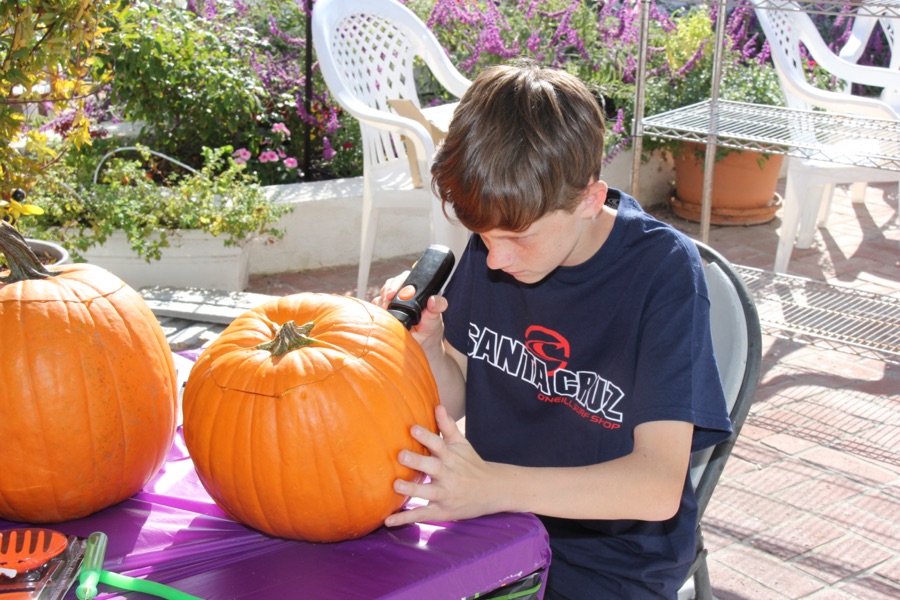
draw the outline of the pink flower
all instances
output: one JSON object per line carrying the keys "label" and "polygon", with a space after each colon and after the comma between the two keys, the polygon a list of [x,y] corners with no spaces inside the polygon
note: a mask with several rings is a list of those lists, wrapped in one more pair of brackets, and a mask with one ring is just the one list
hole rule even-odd
{"label": "pink flower", "polygon": [[278,162],[279,158],[276,152],[269,150],[261,153],[259,157],[260,162],[264,163],[269,162]]}
{"label": "pink flower", "polygon": [[245,148],[240,148],[233,153],[233,155],[237,160],[235,161],[240,163],[238,164],[243,164],[252,157],[250,151]]}
{"label": "pink flower", "polygon": [[284,163],[285,167],[290,168],[295,168],[298,166],[298,162],[295,158],[291,157],[289,157],[284,160]]}
{"label": "pink flower", "polygon": [[276,123],[272,128],[273,133],[281,133],[284,135],[290,137],[291,133],[284,123]]}

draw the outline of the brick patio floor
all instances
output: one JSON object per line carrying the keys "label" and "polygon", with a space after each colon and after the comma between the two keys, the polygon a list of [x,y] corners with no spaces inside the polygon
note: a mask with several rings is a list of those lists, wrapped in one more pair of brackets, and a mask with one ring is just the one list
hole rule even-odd
{"label": "brick patio floor", "polygon": [[[719,599],[900,599],[900,363],[862,355],[845,348],[823,348],[783,336],[765,334],[761,380],[751,412],[703,521],[714,591]],[[851,204],[844,190],[838,190],[827,229],[819,229],[812,249],[794,251],[788,272],[811,279],[900,298],[900,221],[896,186],[870,187],[864,206]],[[709,243],[736,264],[771,270],[780,220],[751,227],[712,227]],[[279,295],[305,291],[354,293],[356,266],[251,278],[249,292]],[[408,267],[415,255],[374,263],[369,286],[373,293],[386,278]],[[699,228],[660,208],[653,213],[697,238]]]}

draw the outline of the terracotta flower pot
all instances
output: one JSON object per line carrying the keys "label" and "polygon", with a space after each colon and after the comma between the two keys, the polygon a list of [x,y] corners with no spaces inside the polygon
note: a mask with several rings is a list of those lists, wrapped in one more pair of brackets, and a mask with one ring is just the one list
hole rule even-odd
{"label": "terracotta flower pot", "polygon": [[[742,225],[761,224],[771,221],[781,205],[781,197],[775,192],[783,155],[764,155],[754,150],[731,151],[723,158],[716,161],[713,182],[711,223],[725,225]],[[682,151],[674,157],[676,183],[675,197],[671,201],[672,208],[678,215],[689,220],[699,222],[701,218],[703,187],[703,169],[705,146],[695,143],[685,143]]]}

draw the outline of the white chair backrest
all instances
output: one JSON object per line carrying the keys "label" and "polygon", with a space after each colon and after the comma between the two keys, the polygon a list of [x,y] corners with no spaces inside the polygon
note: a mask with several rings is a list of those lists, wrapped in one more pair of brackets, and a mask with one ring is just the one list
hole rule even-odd
{"label": "white chair backrest", "polygon": [[[842,47],[838,54],[842,59],[855,63],[859,62],[869,43],[878,25],[886,39],[890,55],[888,62],[888,69],[895,71],[900,70],[900,22],[895,18],[881,15],[887,12],[887,5],[868,4],[863,0],[862,4],[867,5],[864,9],[860,9],[854,18],[849,38]],[[900,105],[900,88],[884,88],[880,98],[897,110]],[[851,85],[847,83],[847,90],[849,93]]]}
{"label": "white chair backrest", "polygon": [[792,109],[807,110],[816,107],[836,112],[867,115],[878,118],[897,119],[899,115],[887,104],[879,100],[854,96],[844,93],[819,89],[808,83],[805,72],[805,62],[801,47],[805,47],[811,57],[825,70],[843,80],[872,86],[900,88],[900,72],[878,67],[862,66],[838,56],[828,48],[810,17],[795,3],[782,0],[752,0],[758,20],[772,50],[772,57],[785,95],[786,105]]}
{"label": "white chair backrest", "polygon": [[896,70],[900,67],[900,49],[895,50],[900,40],[897,39],[898,25],[893,18],[885,17],[878,17],[867,14],[855,16],[849,37],[839,52],[839,57],[855,63],[859,61],[875,31],[876,25],[880,26],[885,36],[890,53],[889,68]]}
{"label": "white chair backrest", "polygon": [[407,99],[417,107],[421,106],[415,84],[416,57],[420,58],[442,84],[453,94],[461,95],[470,84],[454,68],[434,35],[417,16],[404,6],[392,0],[318,0],[313,11],[313,37],[321,71],[328,87],[338,103],[360,121],[366,163],[374,165],[407,157],[398,131],[386,129],[391,123],[384,120],[384,113],[393,114],[387,100]]}
{"label": "white chair backrest", "polygon": [[[710,302],[710,320],[713,346],[724,391],[728,410],[730,415],[740,392],[748,360],[749,339],[745,313],[738,293],[730,279],[717,264],[711,263],[705,266],[706,276]],[[691,475],[692,484],[696,488],[714,448],[708,448],[696,453],[692,456]]]}

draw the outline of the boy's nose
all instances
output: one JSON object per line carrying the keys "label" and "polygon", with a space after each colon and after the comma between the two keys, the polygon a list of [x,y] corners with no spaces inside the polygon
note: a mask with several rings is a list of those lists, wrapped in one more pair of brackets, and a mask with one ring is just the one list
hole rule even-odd
{"label": "boy's nose", "polygon": [[493,245],[488,251],[487,262],[488,267],[493,270],[500,270],[512,265],[512,254],[501,250],[497,245]]}

